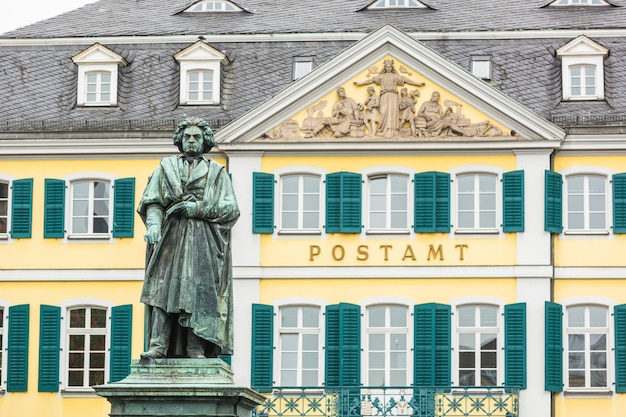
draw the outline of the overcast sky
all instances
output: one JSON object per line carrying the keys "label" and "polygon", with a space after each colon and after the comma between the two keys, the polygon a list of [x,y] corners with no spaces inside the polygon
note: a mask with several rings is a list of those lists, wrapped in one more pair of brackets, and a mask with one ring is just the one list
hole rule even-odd
{"label": "overcast sky", "polygon": [[98,0],[1,0],[0,11],[0,33],[4,33],[12,30],[21,27],[46,19],[97,1]]}

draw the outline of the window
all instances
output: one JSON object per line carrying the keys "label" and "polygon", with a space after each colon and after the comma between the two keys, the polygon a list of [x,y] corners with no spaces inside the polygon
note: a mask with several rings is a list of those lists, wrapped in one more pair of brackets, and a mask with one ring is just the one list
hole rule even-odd
{"label": "window", "polygon": [[368,197],[369,217],[369,231],[382,230],[397,230],[408,231],[409,196],[408,195],[408,175],[388,174],[386,175],[377,175],[369,177],[369,193]]}
{"label": "window", "polygon": [[186,12],[232,12],[243,11],[238,7],[230,2],[222,0],[211,0],[213,1],[204,0],[196,3],[183,11]]}
{"label": "window", "polygon": [[497,221],[497,175],[485,173],[478,174],[465,174],[457,176],[457,229],[471,231],[495,231],[498,224]]}
{"label": "window", "polygon": [[472,56],[471,59],[471,71],[473,75],[484,80],[491,80],[492,78],[491,58],[487,56]]}
{"label": "window", "polygon": [[399,305],[375,305],[367,308],[367,348],[366,353],[368,386],[407,386],[409,377],[408,366],[409,344],[408,335],[409,331],[408,320],[408,307]]}
{"label": "window", "polygon": [[180,104],[187,105],[206,105],[219,104],[220,100],[220,77],[221,63],[227,60],[225,55],[202,41],[199,41],[174,55],[180,66]]}
{"label": "window", "polygon": [[281,194],[280,198],[281,212],[281,231],[295,230],[304,231],[302,230],[320,231],[321,178],[317,175],[286,175],[281,177]]}
{"label": "window", "polygon": [[460,386],[497,386],[498,377],[499,357],[498,353],[501,348],[498,338],[499,331],[498,320],[498,307],[492,305],[476,304],[459,306],[457,312],[458,350],[458,380]]}
{"label": "window", "polygon": [[306,75],[312,71],[313,67],[313,58],[309,57],[295,57],[293,64],[293,80],[296,80]]}
{"label": "window", "polygon": [[562,60],[562,87],[564,100],[596,100],[604,98],[604,59],[608,54],[608,49],[584,36],[580,36],[557,50],[557,56]]}
{"label": "window", "polygon": [[86,180],[82,181],[76,181],[71,183],[71,188],[70,235],[101,235],[110,233],[111,198],[110,185],[109,181],[91,180]]}
{"label": "window", "polygon": [[567,197],[565,201],[566,223],[566,232],[577,232],[592,231],[608,233],[608,217],[607,213],[608,183],[606,176],[598,175],[572,175],[566,177],[566,193]]}
{"label": "window", "polygon": [[213,71],[205,70],[194,71],[196,70],[187,72],[188,82],[188,103],[195,102],[211,102],[213,99]]}
{"label": "window", "polygon": [[118,67],[128,65],[124,58],[102,45],[97,43],[72,58],[73,61],[78,67],[77,104],[80,106],[117,106]]}
{"label": "window", "polygon": [[67,314],[69,318],[66,333],[67,340],[66,359],[67,367],[66,384],[68,388],[82,387],[82,388],[105,383],[107,334],[107,309],[94,306],[69,308]]}
{"label": "window", "polygon": [[570,6],[574,5],[574,6],[578,5],[589,6],[603,6],[609,4],[603,0],[557,0],[550,4],[550,6]]}
{"label": "window", "polygon": [[8,217],[9,209],[8,211],[9,203],[9,183],[5,181],[0,181],[0,238],[4,238],[8,237],[8,224],[9,219]]}
{"label": "window", "polygon": [[320,308],[316,306],[285,306],[280,308],[280,328],[279,333],[280,355],[279,359],[280,385],[285,386],[319,386],[321,377],[320,367],[321,363],[321,343]]}
{"label": "window", "polygon": [[421,3],[416,0],[377,0],[367,8],[370,9],[378,9],[401,8],[422,8],[427,7]]}
{"label": "window", "polygon": [[607,389],[609,384],[608,371],[609,345],[609,319],[607,307],[596,305],[579,305],[566,308],[566,340],[565,338],[567,356],[566,363],[566,385],[571,389],[585,389],[602,388]]}

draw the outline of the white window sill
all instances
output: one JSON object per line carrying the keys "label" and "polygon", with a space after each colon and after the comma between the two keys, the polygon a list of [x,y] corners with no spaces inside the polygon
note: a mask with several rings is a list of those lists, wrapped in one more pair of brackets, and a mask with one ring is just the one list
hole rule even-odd
{"label": "white window sill", "polygon": [[116,107],[117,105],[116,103],[106,102],[84,102],[86,103],[81,103],[77,105],[80,107]]}
{"label": "white window sill", "polygon": [[613,391],[607,388],[566,388],[563,392],[565,396],[576,397],[605,397],[613,395]]}
{"label": "white window sill", "polygon": [[322,234],[321,230],[317,229],[284,229],[278,231],[279,236],[280,235],[320,235]]}
{"label": "white window sill", "polygon": [[7,240],[9,239],[9,235],[7,234],[0,234],[0,240]]}
{"label": "white window sill", "polygon": [[85,234],[71,234],[66,238],[73,240],[110,240],[112,235],[108,234],[93,234],[89,235]]}
{"label": "white window sill", "polygon": [[185,102],[181,102],[180,105],[189,106],[208,105],[219,105],[219,102],[211,101],[189,101]]}
{"label": "white window sill", "polygon": [[368,235],[391,235],[389,234],[396,235],[406,235],[410,234],[410,230],[408,229],[370,229],[365,232]]}
{"label": "white window sill", "polygon": [[604,98],[603,97],[589,96],[571,96],[569,97],[565,97],[564,96],[563,101],[573,102],[571,101],[597,101],[604,100]]}
{"label": "white window sill", "polygon": [[609,231],[607,230],[565,230],[563,233],[566,235],[609,235]]}
{"label": "white window sill", "polygon": [[68,388],[61,389],[61,395],[66,398],[100,398],[96,393],[91,387],[74,387]]}
{"label": "white window sill", "polygon": [[484,228],[486,229],[457,229],[453,232],[456,234],[498,234],[501,232],[497,229],[490,229]]}

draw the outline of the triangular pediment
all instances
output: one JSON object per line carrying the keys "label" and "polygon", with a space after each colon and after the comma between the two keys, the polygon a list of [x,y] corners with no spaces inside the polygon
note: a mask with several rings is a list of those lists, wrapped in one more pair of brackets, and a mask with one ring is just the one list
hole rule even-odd
{"label": "triangular pediment", "polygon": [[581,35],[563,46],[557,50],[557,56],[561,57],[564,56],[573,56],[596,55],[604,56],[608,54],[608,48],[605,47],[590,39],[583,35]]}
{"label": "triangular pediment", "polygon": [[500,141],[553,141],[557,143],[566,136],[563,130],[522,106],[499,91],[394,27],[385,26],[354,45],[307,76],[293,83],[270,99],[253,109],[219,131],[216,136],[219,143],[264,143],[377,142]]}
{"label": "triangular pediment", "polygon": [[95,63],[102,64],[120,64],[125,65],[127,64],[124,58],[103,45],[96,43],[73,57],[72,58],[73,62],[77,64],[91,64]]}
{"label": "triangular pediment", "polygon": [[221,52],[202,41],[198,41],[175,54],[174,57],[177,61],[222,61],[226,56]]}

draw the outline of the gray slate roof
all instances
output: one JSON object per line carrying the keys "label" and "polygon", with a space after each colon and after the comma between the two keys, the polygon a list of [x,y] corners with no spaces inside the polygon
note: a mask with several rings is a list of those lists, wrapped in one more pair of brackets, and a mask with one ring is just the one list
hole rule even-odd
{"label": "gray slate roof", "polygon": [[546,0],[432,0],[423,2],[431,7],[415,9],[373,10],[362,9],[372,0],[240,0],[234,1],[246,11],[238,13],[178,13],[183,9],[198,0],[177,1],[167,0],[101,0],[54,18],[6,33],[2,37],[76,37],[129,35],[136,36],[175,34],[279,33],[337,32],[370,32],[386,24],[390,24],[404,31],[469,31],[625,28],[626,22],[626,0],[611,0],[615,6],[595,7],[545,7]]}
{"label": "gray slate roof", "polygon": [[[86,49],[85,45],[11,46],[0,49],[0,131],[13,130],[13,121],[46,120],[88,121],[93,120],[168,119],[190,116],[197,116],[226,122],[236,118],[291,84],[293,58],[297,56],[314,56],[318,65],[325,63],[350,46],[354,41],[312,41],[305,42],[265,42],[211,43],[212,47],[224,52],[230,59],[222,68],[222,103],[217,106],[182,106],[178,104],[179,86],[179,66],[172,56],[189,45],[164,43],[104,44],[125,59],[129,64],[120,70],[118,108],[85,108],[76,106],[77,67],[70,58]],[[615,28],[626,25],[626,0],[611,0],[617,6],[560,8],[540,7],[546,1],[528,0],[497,1],[489,0],[428,0],[426,9],[376,11],[360,10],[372,0],[300,0],[296,2],[279,0],[235,0],[246,11],[241,13],[176,14],[194,1],[177,2],[168,0],[102,0],[61,16],[4,34],[5,38],[75,37],[91,36],[238,33],[353,31],[370,32],[389,22],[404,31],[450,31],[553,28]],[[605,62],[605,101],[561,102],[561,63],[555,54],[556,50],[570,41],[572,37],[507,40],[487,38],[479,40],[429,40],[422,43],[468,71],[472,55],[490,55],[494,64],[492,85],[546,119],[558,117],[561,121],[588,114],[626,115],[626,43],[624,38],[602,38],[595,40],[611,51]]]}

